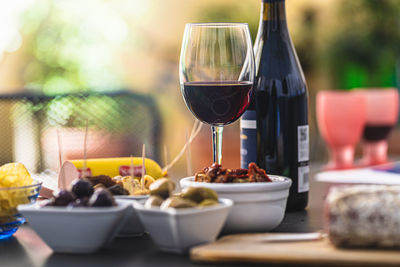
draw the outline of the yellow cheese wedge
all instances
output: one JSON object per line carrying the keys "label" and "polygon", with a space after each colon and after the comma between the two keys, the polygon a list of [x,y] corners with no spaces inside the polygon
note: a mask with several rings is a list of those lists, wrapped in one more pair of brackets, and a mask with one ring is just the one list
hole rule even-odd
{"label": "yellow cheese wedge", "polygon": [[[91,159],[87,159],[87,168],[89,168],[92,176],[103,175],[107,175],[111,177],[118,176],[118,175],[125,176],[130,174],[128,173],[120,173],[120,167],[122,166],[129,167],[131,163],[131,157],[121,157],[119,158],[107,158]],[[159,164],[153,160],[145,157],[145,173],[156,179],[163,177],[162,170]],[[142,162],[142,157],[133,157],[134,168],[141,168]],[[81,169],[83,168],[83,160],[71,160],[70,162],[74,164],[76,168]]]}

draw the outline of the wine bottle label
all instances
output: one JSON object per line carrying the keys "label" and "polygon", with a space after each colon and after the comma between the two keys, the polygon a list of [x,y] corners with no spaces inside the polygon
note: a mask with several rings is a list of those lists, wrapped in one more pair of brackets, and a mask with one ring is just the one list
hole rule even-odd
{"label": "wine bottle label", "polygon": [[307,192],[309,191],[309,167],[308,165],[306,166],[302,166],[298,168],[298,193]]}
{"label": "wine bottle label", "polygon": [[302,125],[297,127],[298,150],[298,162],[301,162],[300,167],[298,167],[298,193],[306,192],[309,191],[309,178],[308,180],[309,172],[309,168],[308,164],[309,156],[309,126],[307,125]]}
{"label": "wine bottle label", "polygon": [[240,127],[245,129],[256,129],[256,120],[241,120]]}
{"label": "wine bottle label", "polygon": [[240,127],[241,131],[240,135],[241,145],[240,149],[241,157],[241,168],[248,168],[248,164],[251,162],[256,162],[256,150],[257,146],[256,141],[257,136],[256,129],[256,111],[252,110],[247,110],[243,115],[240,121]]}
{"label": "wine bottle label", "polygon": [[298,126],[297,130],[298,144],[298,162],[302,162],[310,160],[309,159],[309,126],[307,125],[301,125],[303,126]]}

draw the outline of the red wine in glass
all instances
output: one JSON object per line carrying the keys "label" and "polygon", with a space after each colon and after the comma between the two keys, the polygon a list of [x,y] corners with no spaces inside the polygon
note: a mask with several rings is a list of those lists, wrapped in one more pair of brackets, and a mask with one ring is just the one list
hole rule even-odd
{"label": "red wine in glass", "polygon": [[213,125],[223,125],[231,123],[235,121],[243,114],[250,102],[250,94],[253,84],[253,83],[245,81],[213,81],[211,82],[185,82],[183,88],[183,94],[186,103],[191,112],[202,122]]}
{"label": "red wine in glass", "polygon": [[363,136],[364,140],[368,141],[369,142],[376,142],[387,139],[391,131],[394,127],[394,125],[392,124],[384,124],[378,125],[366,124],[364,129]]}
{"label": "red wine in glass", "polygon": [[234,122],[243,114],[250,101],[250,93],[252,89],[255,77],[255,70],[254,57],[248,25],[244,23],[190,23],[186,25],[182,45],[179,68],[180,85],[182,94],[187,106],[197,119],[210,125],[212,130],[213,161],[221,165],[222,159],[222,135],[224,125]]}
{"label": "red wine in glass", "polygon": [[398,88],[369,88],[357,91],[364,96],[367,104],[366,117],[366,121],[363,134],[363,157],[360,162],[360,166],[367,166],[383,164],[388,161],[387,153],[388,149],[388,139],[391,131],[394,127],[398,120],[399,100]]}

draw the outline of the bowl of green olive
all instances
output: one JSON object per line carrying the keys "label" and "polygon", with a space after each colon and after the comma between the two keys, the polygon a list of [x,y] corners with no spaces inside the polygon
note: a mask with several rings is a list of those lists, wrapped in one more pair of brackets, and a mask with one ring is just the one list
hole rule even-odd
{"label": "bowl of green olive", "polygon": [[194,246],[207,243],[214,241],[220,232],[228,216],[230,210],[233,204],[233,200],[219,198],[216,192],[212,189],[199,187],[189,187],[178,193],[173,193],[175,185],[171,180],[164,178],[158,180],[151,185],[150,190],[150,196],[146,203],[135,201],[133,205],[146,230],[160,250],[175,253],[184,253]]}

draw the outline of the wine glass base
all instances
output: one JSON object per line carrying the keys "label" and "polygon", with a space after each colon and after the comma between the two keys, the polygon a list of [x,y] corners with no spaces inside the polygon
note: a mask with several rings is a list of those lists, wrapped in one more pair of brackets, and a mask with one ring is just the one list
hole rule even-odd
{"label": "wine glass base", "polygon": [[387,160],[374,160],[366,159],[362,159],[358,161],[357,161],[356,165],[358,168],[362,168],[374,166],[386,164],[391,162],[390,161],[386,159]]}

